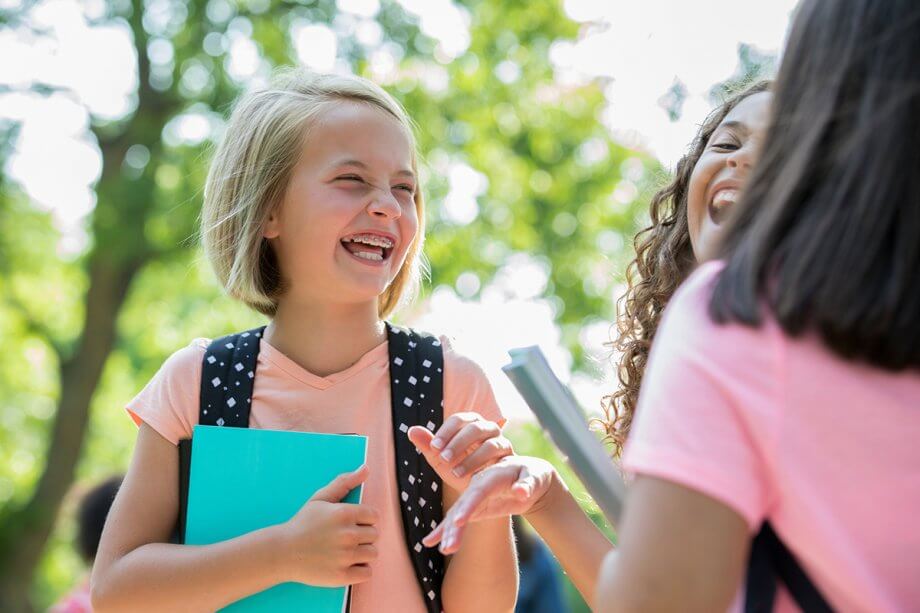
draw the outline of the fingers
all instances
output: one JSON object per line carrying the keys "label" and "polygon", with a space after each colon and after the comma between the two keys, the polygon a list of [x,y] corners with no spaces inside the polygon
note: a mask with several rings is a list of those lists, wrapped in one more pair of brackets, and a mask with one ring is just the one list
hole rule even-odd
{"label": "fingers", "polygon": [[341,501],[350,492],[366,480],[369,473],[368,466],[364,465],[356,471],[341,474],[324,487],[319,490],[311,497],[310,501],[323,501],[334,503]]}
{"label": "fingers", "polygon": [[517,481],[511,486],[512,493],[518,500],[525,501],[534,495],[537,485],[537,479],[532,475],[528,474]]}
{"label": "fingers", "polygon": [[439,551],[443,554],[450,554],[458,551],[464,528],[461,526],[456,526],[452,508],[447,514],[442,522],[430,533],[422,539],[422,544],[428,547],[433,547],[440,544]]}
{"label": "fingers", "polygon": [[375,543],[379,537],[379,533],[377,529],[371,526],[356,526],[353,531],[350,532],[349,541],[355,545],[369,545]]}
{"label": "fingers", "polygon": [[371,578],[371,570],[369,566],[365,564],[360,564],[358,565],[354,565],[345,570],[344,584],[356,584],[365,582]]}
{"label": "fingers", "polygon": [[431,443],[435,435],[426,428],[422,426],[413,426],[408,430],[407,434],[410,440],[418,450],[424,453],[435,453],[431,447]]}
{"label": "fingers", "polygon": [[432,448],[440,451],[444,449],[453,438],[464,426],[481,418],[478,414],[469,412],[457,413],[448,417],[437,431],[432,444]]}
{"label": "fingers", "polygon": [[[430,444],[434,436],[428,429],[421,426],[413,426],[408,430],[407,435],[418,451],[421,452],[427,463],[437,471],[438,467],[443,464],[437,450],[432,448]],[[443,473],[439,473],[443,479]]]}
{"label": "fingers", "polygon": [[515,477],[492,473],[494,474],[483,475],[482,479],[474,478],[470,485],[461,495],[450,510],[450,515],[454,524],[464,524],[482,507],[486,505],[490,496],[499,495],[508,488],[509,488]]}
{"label": "fingers", "polygon": [[347,505],[350,507],[354,514],[350,519],[351,523],[366,526],[373,526],[377,524],[379,520],[379,512],[374,508],[367,505]]}
{"label": "fingers", "polygon": [[501,436],[488,439],[470,454],[458,465],[453,470],[454,476],[461,478],[466,475],[474,473],[496,462],[502,458],[513,453],[510,441]]}
{"label": "fingers", "polygon": [[496,423],[479,418],[467,423],[457,430],[455,434],[450,437],[441,428],[431,444],[436,450],[440,440],[444,441],[440,456],[442,461],[451,464],[463,458],[485,441],[492,438],[500,436],[501,430]]}
{"label": "fingers", "polygon": [[456,522],[452,522],[447,524],[438,550],[445,555],[451,555],[455,553],[459,550],[465,528],[465,526],[456,524]]}
{"label": "fingers", "polygon": [[444,519],[439,525],[426,536],[422,540],[422,544],[428,547],[432,547],[440,543],[445,529],[445,526],[448,520]]}
{"label": "fingers", "polygon": [[368,544],[357,545],[354,551],[353,560],[355,564],[369,564],[378,558],[378,550],[374,545]]}

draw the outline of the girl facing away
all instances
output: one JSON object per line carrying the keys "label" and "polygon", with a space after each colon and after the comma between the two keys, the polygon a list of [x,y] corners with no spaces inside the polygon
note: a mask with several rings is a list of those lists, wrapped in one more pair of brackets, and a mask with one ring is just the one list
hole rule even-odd
{"label": "girl facing away", "polygon": [[[367,435],[367,463],[359,471],[342,475],[315,494],[290,521],[212,545],[190,546],[169,543],[179,511],[178,441],[190,437],[199,415],[199,390],[206,339],[197,339],[171,356],[127,408],[140,429],[131,465],[107,522],[92,575],[92,599],[97,611],[211,611],[282,582],[294,581],[320,586],[353,585],[351,611],[426,612],[426,601],[415,575],[401,517],[400,490],[396,482],[386,318],[416,284],[424,235],[424,203],[418,180],[416,147],[409,119],[399,104],[379,87],[360,77],[282,72],[268,88],[248,94],[238,102],[209,171],[202,220],[204,251],[228,294],[271,318],[260,343],[249,425],[254,428]],[[430,462],[443,481],[440,493],[446,511],[469,484],[469,474],[511,452],[499,429],[504,421],[483,372],[442,339],[445,446]],[[448,560],[439,598],[445,610],[507,611],[513,609],[517,587],[517,569],[509,519],[504,517],[478,524],[468,535],[467,547]],[[345,494],[363,483],[362,504],[340,503]]]}
{"label": "girl facing away", "polygon": [[[743,581],[753,535],[771,525],[774,541],[803,573],[783,580],[807,588],[795,596],[805,610],[912,611],[920,599],[920,535],[914,522],[920,503],[920,413],[920,206],[920,35],[920,5],[910,0],[804,0],[797,9],[780,69],[760,159],[721,239],[703,255],[715,258],[698,268],[672,297],[656,335],[623,463],[634,476],[618,533],[618,550],[605,553],[594,602],[597,611],[712,611],[729,609]],[[475,516],[490,517],[503,499],[554,523],[567,502],[546,465],[513,457],[481,472],[435,535],[450,542],[458,538],[457,527]],[[768,609],[789,610],[788,603],[770,600]]]}

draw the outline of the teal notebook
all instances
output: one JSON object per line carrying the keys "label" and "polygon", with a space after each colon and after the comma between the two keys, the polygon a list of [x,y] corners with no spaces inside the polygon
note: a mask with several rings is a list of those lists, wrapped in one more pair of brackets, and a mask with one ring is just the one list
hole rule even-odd
{"label": "teal notebook", "polygon": [[[314,493],[342,473],[357,470],[366,460],[366,437],[358,436],[207,426],[195,426],[193,435],[185,539],[186,544],[201,545],[224,541],[264,527],[285,522],[293,516]],[[234,613],[251,613],[265,611],[302,611],[339,613],[346,608],[347,588],[316,587],[298,583],[284,583],[234,603],[221,610]],[[356,488],[342,502],[358,503],[361,492]]]}

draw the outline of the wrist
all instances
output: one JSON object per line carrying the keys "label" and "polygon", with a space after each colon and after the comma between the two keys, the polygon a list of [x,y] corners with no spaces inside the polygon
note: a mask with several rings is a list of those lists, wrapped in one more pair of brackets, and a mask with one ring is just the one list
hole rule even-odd
{"label": "wrist", "polygon": [[258,532],[260,547],[263,553],[262,558],[266,564],[266,569],[278,583],[293,581],[295,576],[296,557],[291,546],[292,541],[288,536],[286,523],[264,528]]}
{"label": "wrist", "polygon": [[552,514],[554,509],[560,500],[569,495],[567,487],[558,472],[553,468],[550,478],[550,483],[543,495],[534,503],[528,511],[522,515],[530,521],[543,515]]}

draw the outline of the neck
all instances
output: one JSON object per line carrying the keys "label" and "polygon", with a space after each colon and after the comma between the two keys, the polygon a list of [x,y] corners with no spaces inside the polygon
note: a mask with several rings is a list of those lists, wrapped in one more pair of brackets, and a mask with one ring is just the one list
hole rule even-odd
{"label": "neck", "polygon": [[265,340],[307,371],[322,377],[345,370],[359,360],[362,356],[385,340],[386,336],[385,327],[378,317],[376,302],[358,305],[301,303],[297,304],[282,300],[265,334]]}

